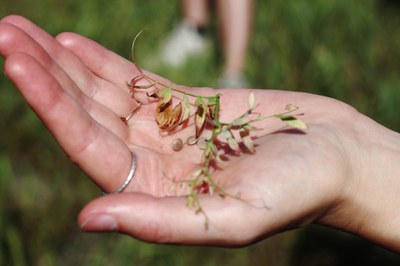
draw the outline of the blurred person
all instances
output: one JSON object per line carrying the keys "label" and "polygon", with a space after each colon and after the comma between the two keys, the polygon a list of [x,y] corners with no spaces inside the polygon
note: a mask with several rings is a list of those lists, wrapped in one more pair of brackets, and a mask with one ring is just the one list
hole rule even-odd
{"label": "blurred person", "polygon": [[[220,37],[225,60],[224,64],[223,71],[218,81],[218,87],[223,87],[238,88],[247,86],[247,82],[243,73],[250,35],[253,10],[253,0],[216,0]],[[189,57],[203,53],[207,48],[208,42],[205,36],[206,29],[209,18],[209,4],[207,0],[182,0],[183,19],[166,40],[162,46],[161,55],[162,61],[171,66],[179,66],[185,63]]]}
{"label": "blurred person", "polygon": [[[257,154],[229,158],[223,170],[214,173],[221,187],[228,193],[234,194],[240,191],[242,200],[199,194],[202,206],[209,218],[208,228],[204,228],[204,217],[187,207],[185,196],[169,194],[163,185],[166,168],[169,175],[182,178],[191,174],[201,156],[197,147],[189,146],[177,153],[168,145],[174,136],[160,137],[159,129],[154,120],[157,103],[149,100],[145,93],[131,93],[125,82],[142,73],[135,64],[93,41],[75,33],[62,33],[55,38],[25,18],[17,16],[7,16],[0,21],[0,54],[4,59],[4,71],[58,142],[72,162],[76,164],[104,191],[112,193],[95,199],[83,208],[77,221],[81,229],[88,232],[120,232],[148,242],[227,246],[240,246],[247,245],[281,232],[312,224],[320,224],[358,235],[395,252],[400,252],[400,215],[398,211],[400,204],[400,134],[384,127],[346,104],[331,98],[300,92],[265,90],[253,90],[258,103],[257,112],[275,112],[288,103],[295,103],[300,106],[309,129],[303,133],[283,128],[281,124],[270,121],[257,138]],[[236,117],[247,104],[248,89],[221,89],[221,120],[229,120]],[[216,94],[212,88],[188,88],[180,85],[180,89],[203,94]],[[142,105],[126,124],[120,119],[136,109],[140,101]],[[126,183],[126,176],[131,176],[132,166],[136,166],[132,182]],[[266,203],[259,207],[244,200]],[[163,79],[147,71],[146,74],[158,79]]]}

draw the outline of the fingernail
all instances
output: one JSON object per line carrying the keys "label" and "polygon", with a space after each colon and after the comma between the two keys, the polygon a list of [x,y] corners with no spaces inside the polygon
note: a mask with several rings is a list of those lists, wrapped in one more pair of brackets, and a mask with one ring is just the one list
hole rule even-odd
{"label": "fingernail", "polygon": [[99,232],[110,231],[114,232],[118,231],[118,226],[117,221],[114,216],[107,214],[92,214],[82,223],[81,228],[82,231],[91,232]]}

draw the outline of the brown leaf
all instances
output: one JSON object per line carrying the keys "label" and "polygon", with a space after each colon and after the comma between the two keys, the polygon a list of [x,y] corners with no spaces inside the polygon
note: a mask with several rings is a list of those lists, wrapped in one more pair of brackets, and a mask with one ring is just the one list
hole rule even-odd
{"label": "brown leaf", "polygon": [[215,105],[209,105],[208,108],[207,114],[210,118],[212,121],[215,117]]}

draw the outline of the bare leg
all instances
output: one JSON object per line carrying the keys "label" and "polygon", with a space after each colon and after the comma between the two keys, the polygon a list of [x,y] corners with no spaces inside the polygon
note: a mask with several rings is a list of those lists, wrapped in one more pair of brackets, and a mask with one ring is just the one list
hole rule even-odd
{"label": "bare leg", "polygon": [[208,1],[206,0],[183,0],[182,5],[184,20],[189,23],[196,27],[204,27],[206,24],[208,20]]}
{"label": "bare leg", "polygon": [[252,0],[218,0],[217,3],[219,24],[223,50],[225,57],[225,73],[229,75],[241,75],[244,67],[249,40],[252,20],[253,2]]}

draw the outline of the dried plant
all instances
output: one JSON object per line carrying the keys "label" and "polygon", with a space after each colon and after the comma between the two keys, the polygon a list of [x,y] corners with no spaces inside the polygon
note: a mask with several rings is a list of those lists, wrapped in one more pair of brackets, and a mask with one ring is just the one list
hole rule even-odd
{"label": "dried plant", "polygon": [[[230,122],[223,122],[219,120],[220,102],[220,93],[213,96],[206,96],[198,95],[169,86],[143,73],[132,79],[128,86],[132,91],[137,90],[146,91],[148,97],[158,100],[157,106],[155,112],[155,120],[161,132],[167,132],[172,134],[190,119],[194,119],[194,130],[193,134],[185,143],[180,139],[176,139],[173,144],[173,149],[178,152],[183,148],[184,144],[191,145],[202,143],[202,145],[198,145],[203,151],[201,159],[199,162],[199,168],[193,173],[191,178],[179,181],[184,183],[190,188],[190,192],[187,198],[187,205],[197,211],[202,213],[207,217],[201,206],[198,196],[200,194],[212,194],[216,193],[222,197],[231,196],[239,199],[240,195],[229,195],[221,188],[216,183],[212,177],[212,173],[215,168],[223,169],[223,159],[220,157],[227,154],[222,147],[229,147],[230,152],[240,156],[245,148],[250,153],[255,154],[256,150],[253,140],[252,132],[261,129],[254,126],[255,123],[266,119],[276,118],[293,127],[302,130],[306,129],[308,126],[292,113],[299,108],[292,105],[287,105],[283,113],[264,116],[254,111],[257,106],[255,102],[255,97],[253,93],[249,93],[248,104],[248,109],[241,115]],[[148,80],[151,85],[143,86],[137,85],[142,78]],[[206,138],[202,136],[206,128],[211,130],[211,135]],[[180,97],[173,97],[173,93],[180,95]]]}

